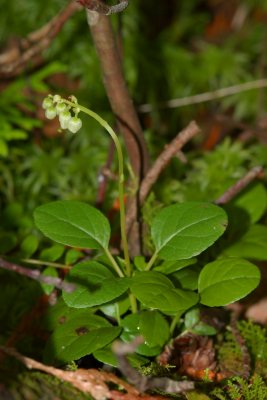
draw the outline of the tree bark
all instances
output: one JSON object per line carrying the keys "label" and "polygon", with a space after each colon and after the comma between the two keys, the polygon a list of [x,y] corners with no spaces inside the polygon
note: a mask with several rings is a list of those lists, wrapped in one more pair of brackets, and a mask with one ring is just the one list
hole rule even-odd
{"label": "tree bark", "polygon": [[[103,76],[103,80],[108,98],[112,109],[116,117],[118,123],[119,129],[123,136],[133,171],[138,179],[140,181],[148,169],[149,157],[142,129],[125,81],[122,68],[121,59],[116,43],[110,20],[107,16],[98,14],[94,22],[89,23],[95,46],[100,62]],[[93,12],[87,9],[87,14],[90,16]]]}
{"label": "tree bark", "polygon": [[[128,90],[124,77],[120,53],[117,46],[114,34],[109,17],[101,15],[87,9],[87,14],[88,24],[91,30],[95,47],[99,57],[105,89],[112,109],[116,117],[119,129],[122,134],[132,169],[136,179],[131,186],[136,188],[148,170],[149,164],[149,156],[141,125]],[[134,214],[132,227],[128,234],[130,256],[140,255],[141,243],[140,233],[141,235],[140,222],[138,221],[139,201],[139,192],[136,192],[127,199],[126,213],[130,209]]]}

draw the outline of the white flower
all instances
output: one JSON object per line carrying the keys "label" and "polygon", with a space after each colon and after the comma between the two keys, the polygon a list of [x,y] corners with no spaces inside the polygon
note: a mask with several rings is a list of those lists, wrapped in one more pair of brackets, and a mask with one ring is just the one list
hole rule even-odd
{"label": "white flower", "polygon": [[71,113],[67,110],[64,111],[59,114],[59,119],[60,125],[62,129],[68,129],[68,125],[69,121],[71,118]]}
{"label": "white flower", "polygon": [[46,97],[46,99],[45,97],[42,104],[42,108],[46,110],[47,109],[51,107],[53,107],[53,102],[51,98],[50,97]]}
{"label": "white flower", "polygon": [[61,103],[57,103],[56,108],[58,116],[59,115],[66,110],[66,104],[63,102],[59,102]]}
{"label": "white flower", "polygon": [[52,107],[47,108],[45,112],[45,114],[46,118],[51,120],[55,118],[57,114],[56,110],[54,106],[50,106]]}
{"label": "white flower", "polygon": [[53,101],[57,103],[61,101],[61,96],[57,94],[53,96]]}
{"label": "white flower", "polygon": [[76,133],[82,126],[82,122],[80,118],[76,117],[72,117],[68,122],[68,127],[67,127],[72,133]]}
{"label": "white flower", "polygon": [[73,95],[69,96],[70,101],[74,103],[77,103],[78,102],[77,98]]}

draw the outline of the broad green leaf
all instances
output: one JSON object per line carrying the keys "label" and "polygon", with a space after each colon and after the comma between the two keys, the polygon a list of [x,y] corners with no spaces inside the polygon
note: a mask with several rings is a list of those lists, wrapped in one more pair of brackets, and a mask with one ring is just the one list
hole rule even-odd
{"label": "broad green leaf", "polygon": [[244,297],[257,287],[260,281],[260,271],[255,265],[243,259],[233,258],[222,258],[206,265],[200,273],[198,286],[200,295],[200,302],[208,306],[223,306],[238,300]]}
{"label": "broad green leaf", "polygon": [[194,308],[190,310],[185,314],[184,319],[185,328],[187,329],[191,329],[193,327],[198,323],[200,322],[200,312],[199,308]]}
{"label": "broad green leaf", "polygon": [[200,335],[208,336],[212,336],[217,334],[217,331],[213,326],[203,323],[204,322],[200,322],[192,328],[192,332],[197,334]]}
{"label": "broad green leaf", "polygon": [[198,279],[200,271],[200,268],[196,266],[193,267],[185,268],[176,272],[169,276],[169,278],[176,284],[174,285],[183,289],[196,290],[198,287]]}
{"label": "broad green leaf", "polygon": [[[114,367],[118,367],[118,363],[117,359],[112,350],[110,346],[107,346],[107,347],[100,349],[93,353],[93,356],[102,363],[110,365]],[[144,365],[150,363],[150,360],[138,354],[134,353],[135,354],[131,354],[127,355],[127,358],[130,364],[135,368],[139,368]]]}
{"label": "broad green leaf", "polygon": [[51,239],[63,244],[75,247],[98,249],[102,248],[106,249],[108,246],[110,235],[110,226],[108,221],[104,215],[97,209],[85,203],[74,201],[57,201],[48,203],[37,208],[34,213],[34,218],[36,226],[43,232],[43,234]]}
{"label": "broad green leaf", "polygon": [[123,332],[121,336],[122,340],[129,342],[133,340],[136,336],[143,335],[145,342],[137,347],[136,352],[142,355],[149,356],[154,356],[160,353],[162,347],[167,341],[169,337],[169,326],[167,322],[163,316],[159,312],[155,311],[145,311],[138,314],[133,314],[128,316],[122,320],[121,325],[123,328]]}
{"label": "broad green leaf", "polygon": [[66,252],[65,257],[65,264],[70,265],[71,265],[75,264],[78,260],[84,256],[83,252],[80,251],[75,249],[70,249]]}
{"label": "broad green leaf", "polygon": [[235,243],[229,247],[225,249],[224,254],[231,257],[242,257],[256,260],[260,260],[264,261],[267,260],[267,227],[264,225],[257,224],[251,226],[247,232]]}
{"label": "broad green leaf", "polygon": [[57,261],[63,254],[65,250],[65,247],[62,245],[58,244],[54,244],[48,248],[43,249],[40,254],[39,258],[44,261],[53,262]]}
{"label": "broad green leaf", "polygon": [[254,223],[258,221],[263,215],[266,210],[267,206],[267,193],[265,188],[263,184],[258,182],[251,185],[234,200],[234,204],[239,207],[243,208],[249,214],[251,222]]}
{"label": "broad green leaf", "polygon": [[95,261],[86,261],[78,264],[72,268],[65,281],[74,283],[76,285],[76,289],[72,292],[63,292],[63,298],[67,305],[71,307],[80,308],[93,307],[91,306],[101,305],[117,298],[128,290],[130,282],[128,278],[121,278],[113,275],[113,273],[106,267]]}
{"label": "broad green leaf", "polygon": [[81,309],[71,308],[67,306],[62,297],[60,297],[55,305],[50,306],[45,314],[44,323],[45,328],[49,331],[53,331],[59,326],[73,319],[73,318],[77,318],[87,316],[94,313],[98,309],[94,308],[86,309],[87,310]]}
{"label": "broad green leaf", "polygon": [[193,308],[186,313],[184,317],[184,324],[186,329],[191,331],[192,332],[201,335],[215,335],[217,332],[215,328],[201,321],[200,316],[200,310],[197,308]]}
{"label": "broad green leaf", "polygon": [[166,275],[168,275],[174,272],[182,269],[191,265],[195,264],[197,261],[196,257],[188,260],[164,261],[158,266],[152,269],[155,271],[161,272]]}
{"label": "broad green leaf", "polygon": [[111,348],[111,347],[108,346],[95,351],[93,354],[94,358],[101,362],[105,364],[110,365],[115,368],[118,367],[117,357],[116,357]]}
{"label": "broad green leaf", "polygon": [[167,207],[160,211],[153,221],[151,229],[151,233],[157,252],[162,259],[169,260],[177,260],[188,259],[201,253],[215,242],[224,232],[227,224],[227,216],[223,209],[212,204],[199,202],[187,202],[189,203],[178,204]]}
{"label": "broad green leaf", "polygon": [[130,307],[130,302],[129,298],[125,293],[124,295],[114,301],[105,304],[100,307],[100,309],[104,314],[108,316],[117,319],[119,315],[120,316],[126,313],[126,312]]}
{"label": "broad green leaf", "polygon": [[58,326],[49,339],[44,354],[44,362],[62,364],[74,360],[76,360],[97,350],[111,343],[121,332],[121,328],[117,327],[113,327],[103,318],[96,316],[84,311],[84,315],[74,316],[64,323]]}
{"label": "broad green leaf", "polygon": [[185,310],[196,304],[198,300],[198,296],[193,292],[176,289],[170,279],[158,272],[152,271],[140,272],[133,277],[131,285],[131,290],[140,302],[148,308],[157,309],[164,311],[177,313],[180,310]]}
{"label": "broad green leaf", "polygon": [[[58,273],[56,269],[52,267],[47,267],[42,273],[43,276],[58,277]],[[46,294],[49,295],[53,290],[55,286],[53,285],[42,283],[41,282],[41,286]]]}
{"label": "broad green leaf", "polygon": [[144,271],[146,267],[147,264],[145,260],[145,257],[141,256],[135,256],[134,259],[134,264],[136,268],[140,271]]}

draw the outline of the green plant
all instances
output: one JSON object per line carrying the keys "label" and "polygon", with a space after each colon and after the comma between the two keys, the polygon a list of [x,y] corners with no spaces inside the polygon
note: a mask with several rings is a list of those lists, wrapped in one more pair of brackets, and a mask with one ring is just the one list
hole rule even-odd
{"label": "green plant", "polygon": [[[80,262],[73,267],[65,279],[75,285],[74,291],[63,291],[62,300],[52,310],[52,323],[50,327],[53,331],[45,350],[45,361],[60,363],[66,363],[92,353],[97,359],[113,365],[117,364],[111,352],[111,343],[118,337],[127,342],[139,335],[144,336],[144,343],[138,347],[132,362],[143,363],[144,359],[139,356],[151,357],[158,355],[164,345],[177,330],[177,325],[186,311],[199,304],[210,306],[223,306],[244,297],[258,285],[261,276],[257,267],[248,261],[240,258],[216,258],[203,265],[195,258],[211,246],[225,231],[227,224],[227,215],[223,209],[215,205],[203,202],[188,202],[171,205],[160,210],[152,221],[151,228],[151,237],[154,248],[151,256],[148,261],[142,255],[132,261],[129,256],[125,225],[124,185],[124,163],[122,149],[117,136],[107,122],[94,112],[80,105],[73,96],[68,101],[57,95],[49,96],[43,103],[47,116],[52,119],[58,114],[61,127],[76,133],[82,123],[78,115],[81,111],[97,120],[107,131],[114,141],[118,156],[119,177],[120,225],[124,258],[114,256],[110,249],[111,228],[108,220],[99,210],[85,203],[77,201],[56,201],[38,207],[34,213],[35,224],[47,237],[61,244],[77,248],[96,250],[94,258]],[[185,318],[186,329],[195,329],[199,324],[198,314],[194,313]],[[186,270],[190,272],[186,278],[181,272]]]}
{"label": "green plant", "polygon": [[267,388],[265,383],[259,375],[254,375],[250,382],[246,382],[242,377],[236,377],[227,381],[227,385],[226,389],[221,389],[217,388],[211,392],[215,399],[224,400],[228,400],[226,399],[233,400],[241,399],[248,400],[262,400],[266,399],[267,395]]}
{"label": "green plant", "polygon": [[25,140],[28,138],[28,134],[35,128],[43,126],[40,120],[33,117],[32,115],[36,107],[34,103],[34,95],[31,99],[28,95],[27,91],[38,92],[44,91],[48,89],[47,84],[43,81],[48,77],[55,73],[61,72],[65,70],[65,67],[60,63],[54,62],[41,69],[40,71],[34,73],[29,80],[25,82],[25,79],[18,79],[1,92],[0,103],[1,112],[0,119],[0,124],[1,128],[0,133],[0,157],[6,157],[9,153],[9,142]]}

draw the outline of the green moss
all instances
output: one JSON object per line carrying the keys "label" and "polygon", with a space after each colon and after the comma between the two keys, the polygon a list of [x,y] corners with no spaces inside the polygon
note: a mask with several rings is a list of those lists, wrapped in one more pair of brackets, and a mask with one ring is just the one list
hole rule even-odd
{"label": "green moss", "polygon": [[5,385],[15,400],[52,400],[56,399],[63,400],[93,400],[89,394],[85,394],[75,388],[70,384],[50,375],[39,372],[26,371],[15,376],[6,376]]}
{"label": "green moss", "polygon": [[226,386],[222,390],[221,388],[217,388],[210,393],[213,399],[224,400],[236,400],[240,399],[245,400],[267,400],[267,387],[264,381],[259,375],[255,375],[248,383],[243,378],[239,377],[235,377],[231,379],[227,380]]}
{"label": "green moss", "polygon": [[231,332],[226,332],[221,340],[219,344],[218,351],[218,359],[221,371],[222,371],[228,375],[238,375],[242,371],[243,365],[243,358],[240,346],[237,342],[234,336]]}
{"label": "green moss", "polygon": [[251,355],[252,363],[252,369],[254,373],[260,375],[266,380],[267,378],[267,333],[266,329],[249,321],[241,321],[237,324],[241,334],[245,340],[246,344]]}

